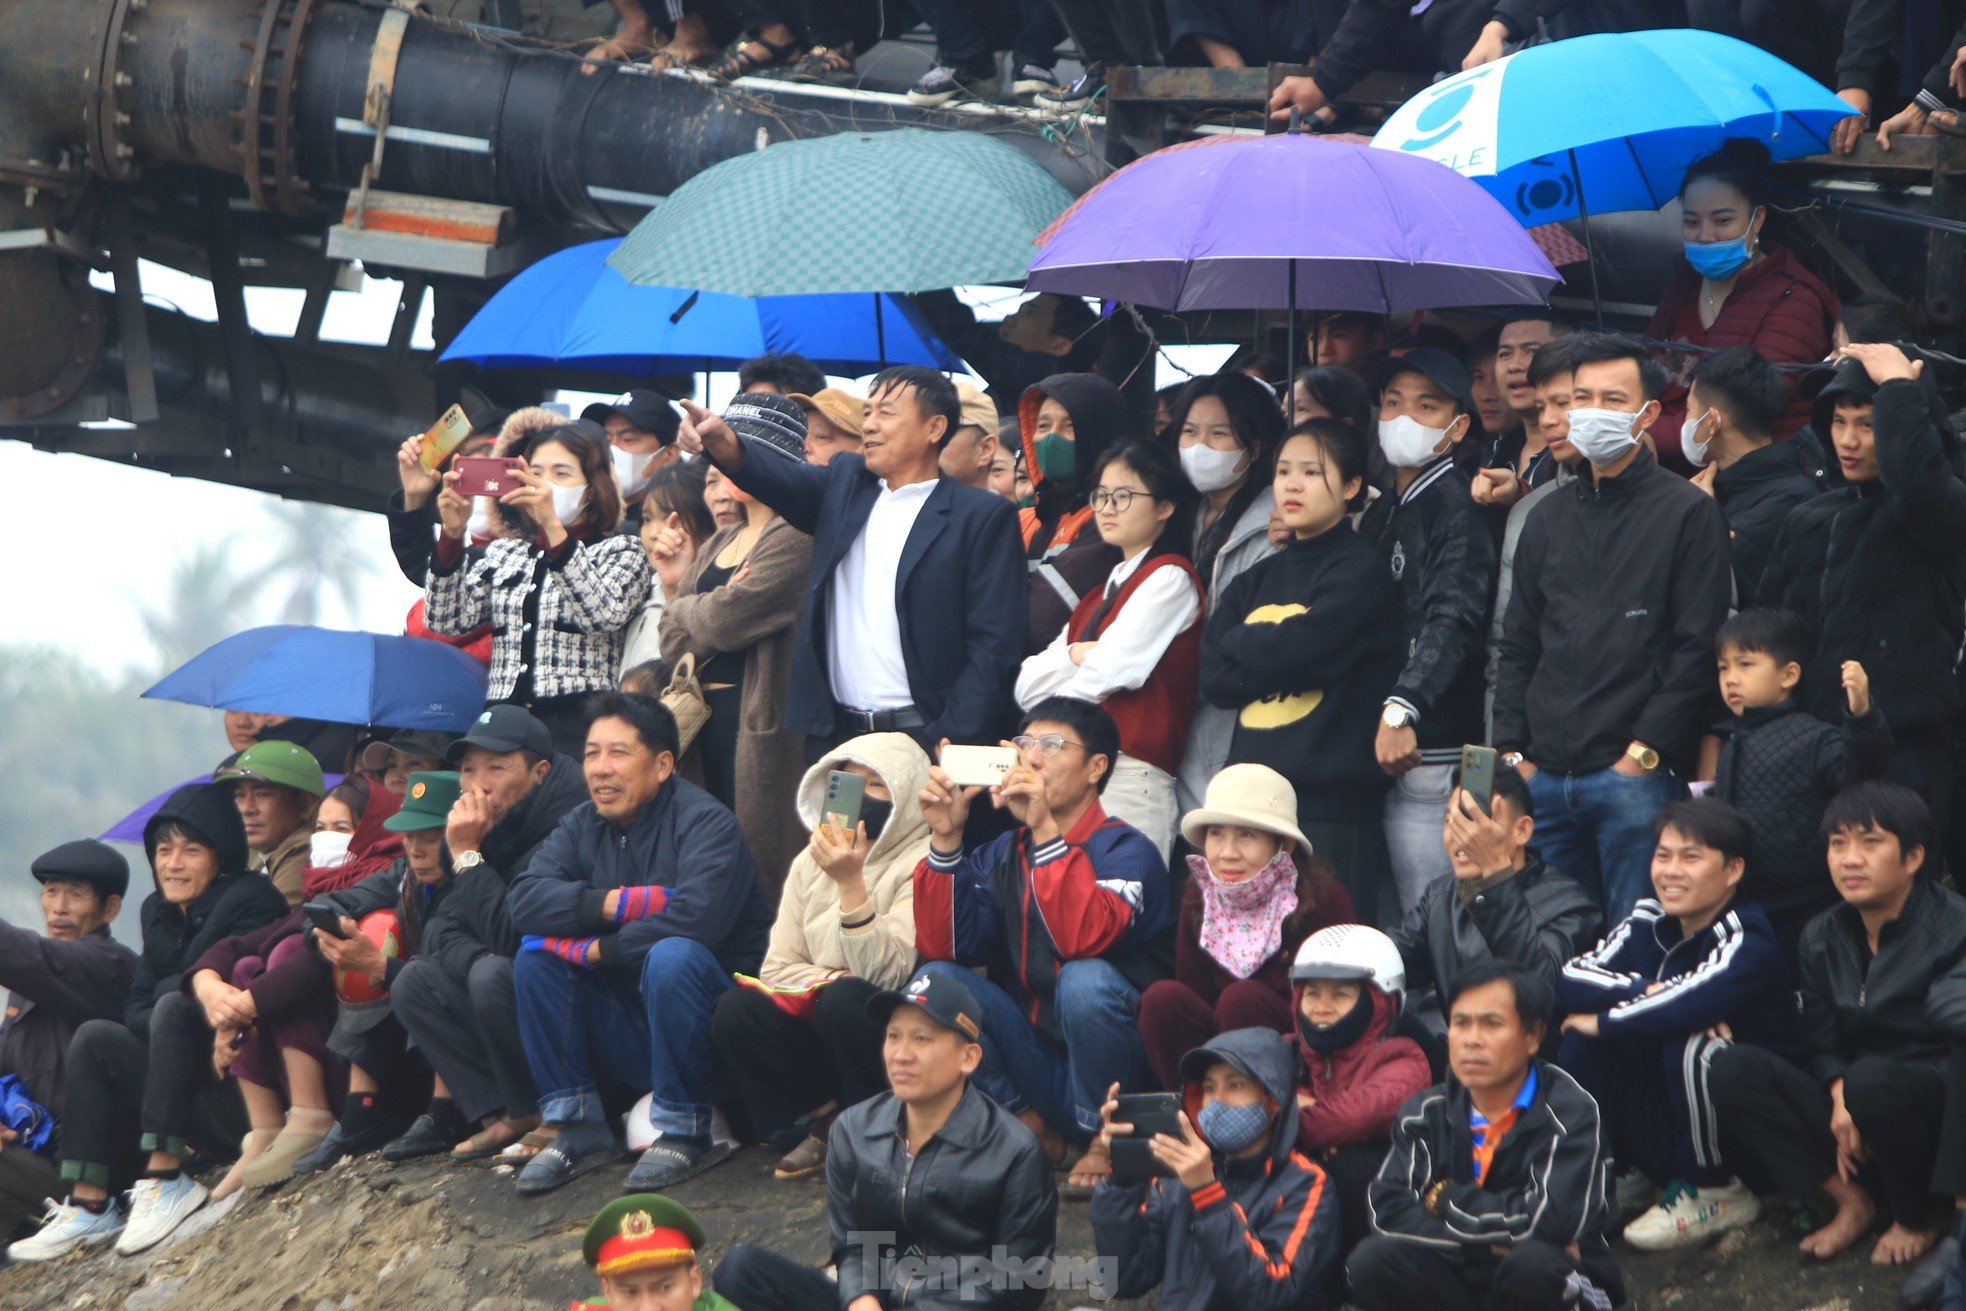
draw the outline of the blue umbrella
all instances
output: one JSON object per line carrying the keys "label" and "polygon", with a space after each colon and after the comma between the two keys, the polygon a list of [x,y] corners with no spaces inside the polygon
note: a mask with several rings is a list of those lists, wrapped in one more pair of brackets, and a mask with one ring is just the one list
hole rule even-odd
{"label": "blue umbrella", "polygon": [[1826,151],[1834,124],[1854,112],[1848,102],[1775,56],[1731,37],[1699,30],[1664,30],[1587,36],[1535,46],[1436,83],[1395,110],[1372,140],[1372,146],[1431,158],[1480,183],[1527,227],[1581,217],[1589,241],[1589,213],[1656,210],[1675,197],[1687,166],[1737,136],[1761,141],[1777,161]]}
{"label": "blue umbrella", "polygon": [[465,733],[485,705],[486,668],[454,647],[428,639],[290,625],[253,628],[215,644],[144,692],[143,696],[204,706],[279,714],[344,723]]}
{"label": "blue umbrella", "polygon": [[533,264],[496,293],[453,340],[441,359],[470,361],[486,368],[558,367],[646,376],[733,368],[762,353],[797,353],[829,372],[852,375],[887,364],[918,364],[950,372],[963,369],[959,357],[933,334],[908,300],[885,294],[796,295],[753,298],[631,284],[606,263],[621,241],[618,237],[567,248]]}

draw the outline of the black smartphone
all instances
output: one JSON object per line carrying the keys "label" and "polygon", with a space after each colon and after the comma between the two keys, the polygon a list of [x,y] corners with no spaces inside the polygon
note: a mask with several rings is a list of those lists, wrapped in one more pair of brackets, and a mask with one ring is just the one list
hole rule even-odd
{"label": "black smartphone", "polygon": [[1498,758],[1496,750],[1492,747],[1469,744],[1461,748],[1460,787],[1469,793],[1485,816],[1492,813],[1492,802]]}
{"label": "black smartphone", "polygon": [[1132,1126],[1130,1135],[1115,1137],[1112,1146],[1112,1174],[1117,1183],[1142,1184],[1154,1176],[1172,1176],[1173,1171],[1153,1155],[1149,1143],[1155,1135],[1164,1133],[1178,1139],[1183,1135],[1179,1119],[1183,1100],[1178,1093],[1164,1093],[1124,1094],[1118,1097],[1114,1121]]}
{"label": "black smartphone", "polygon": [[854,833],[860,821],[866,780],[860,775],[841,771],[830,771],[827,777],[825,797],[822,809],[822,821],[850,836]]}
{"label": "black smartphone", "polygon": [[340,922],[342,917],[340,912],[333,904],[323,901],[312,901],[304,904],[302,908],[307,917],[317,930],[337,939],[346,940],[347,936],[343,931]]}

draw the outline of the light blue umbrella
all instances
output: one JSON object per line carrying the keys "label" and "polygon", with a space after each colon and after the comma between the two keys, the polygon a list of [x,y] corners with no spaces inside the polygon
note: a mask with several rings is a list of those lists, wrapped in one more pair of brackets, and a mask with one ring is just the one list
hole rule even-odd
{"label": "light blue umbrella", "polygon": [[1699,30],[1663,30],[1587,36],[1538,45],[1436,83],[1400,106],[1373,138],[1372,146],[1431,158],[1480,183],[1527,227],[1581,217],[1589,243],[1589,214],[1657,209],[1676,196],[1687,166],[1734,137],[1757,139],[1779,160],[1826,152],[1834,124],[1854,113],[1848,102],[1775,56],[1731,37]]}
{"label": "light blue umbrella", "polygon": [[441,356],[444,361],[464,360],[486,368],[564,368],[645,376],[729,369],[763,353],[796,353],[828,372],[852,376],[888,364],[916,364],[946,371],[962,371],[960,358],[930,330],[906,298],[860,294],[795,295],[751,298],[630,283],[606,262],[622,242],[617,238],[581,244],[549,255],[514,277],[473,316]]}

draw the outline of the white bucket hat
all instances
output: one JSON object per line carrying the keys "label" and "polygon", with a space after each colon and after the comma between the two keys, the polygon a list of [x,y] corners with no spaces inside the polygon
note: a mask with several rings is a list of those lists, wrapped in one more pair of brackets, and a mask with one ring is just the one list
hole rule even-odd
{"label": "white bucket hat", "polygon": [[1297,807],[1294,789],[1286,777],[1265,765],[1249,763],[1228,766],[1215,775],[1208,784],[1203,805],[1181,819],[1182,835],[1199,850],[1203,846],[1206,828],[1216,825],[1240,826],[1270,833],[1293,841],[1304,854],[1311,854],[1312,846],[1297,825]]}

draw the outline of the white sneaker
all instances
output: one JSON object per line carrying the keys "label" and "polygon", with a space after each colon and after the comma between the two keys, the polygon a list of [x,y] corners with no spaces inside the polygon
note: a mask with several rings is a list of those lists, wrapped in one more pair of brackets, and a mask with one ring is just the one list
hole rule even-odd
{"label": "white sneaker", "polygon": [[140,1179],[131,1189],[131,1209],[127,1224],[115,1250],[122,1255],[132,1255],[154,1246],[170,1235],[183,1221],[205,1203],[208,1197],[207,1190],[188,1176],[181,1175],[177,1180]]}
{"label": "white sneaker", "polygon": [[1640,1251],[1669,1251],[1696,1247],[1715,1237],[1753,1222],[1761,1212],[1758,1198],[1735,1178],[1725,1184],[1698,1188],[1678,1180],[1671,1183],[1658,1203],[1624,1229],[1625,1241]]}
{"label": "white sneaker", "polygon": [[126,1226],[113,1199],[102,1214],[94,1214],[79,1205],[57,1202],[51,1199],[47,1202],[42,1226],[35,1234],[7,1246],[7,1257],[14,1261],[31,1262],[52,1260],[84,1246],[92,1246],[115,1238]]}
{"label": "white sneaker", "polygon": [[1615,1200],[1622,1220],[1630,1221],[1652,1207],[1659,1195],[1658,1191],[1642,1171],[1634,1169],[1618,1176],[1615,1182],[1616,1188]]}

